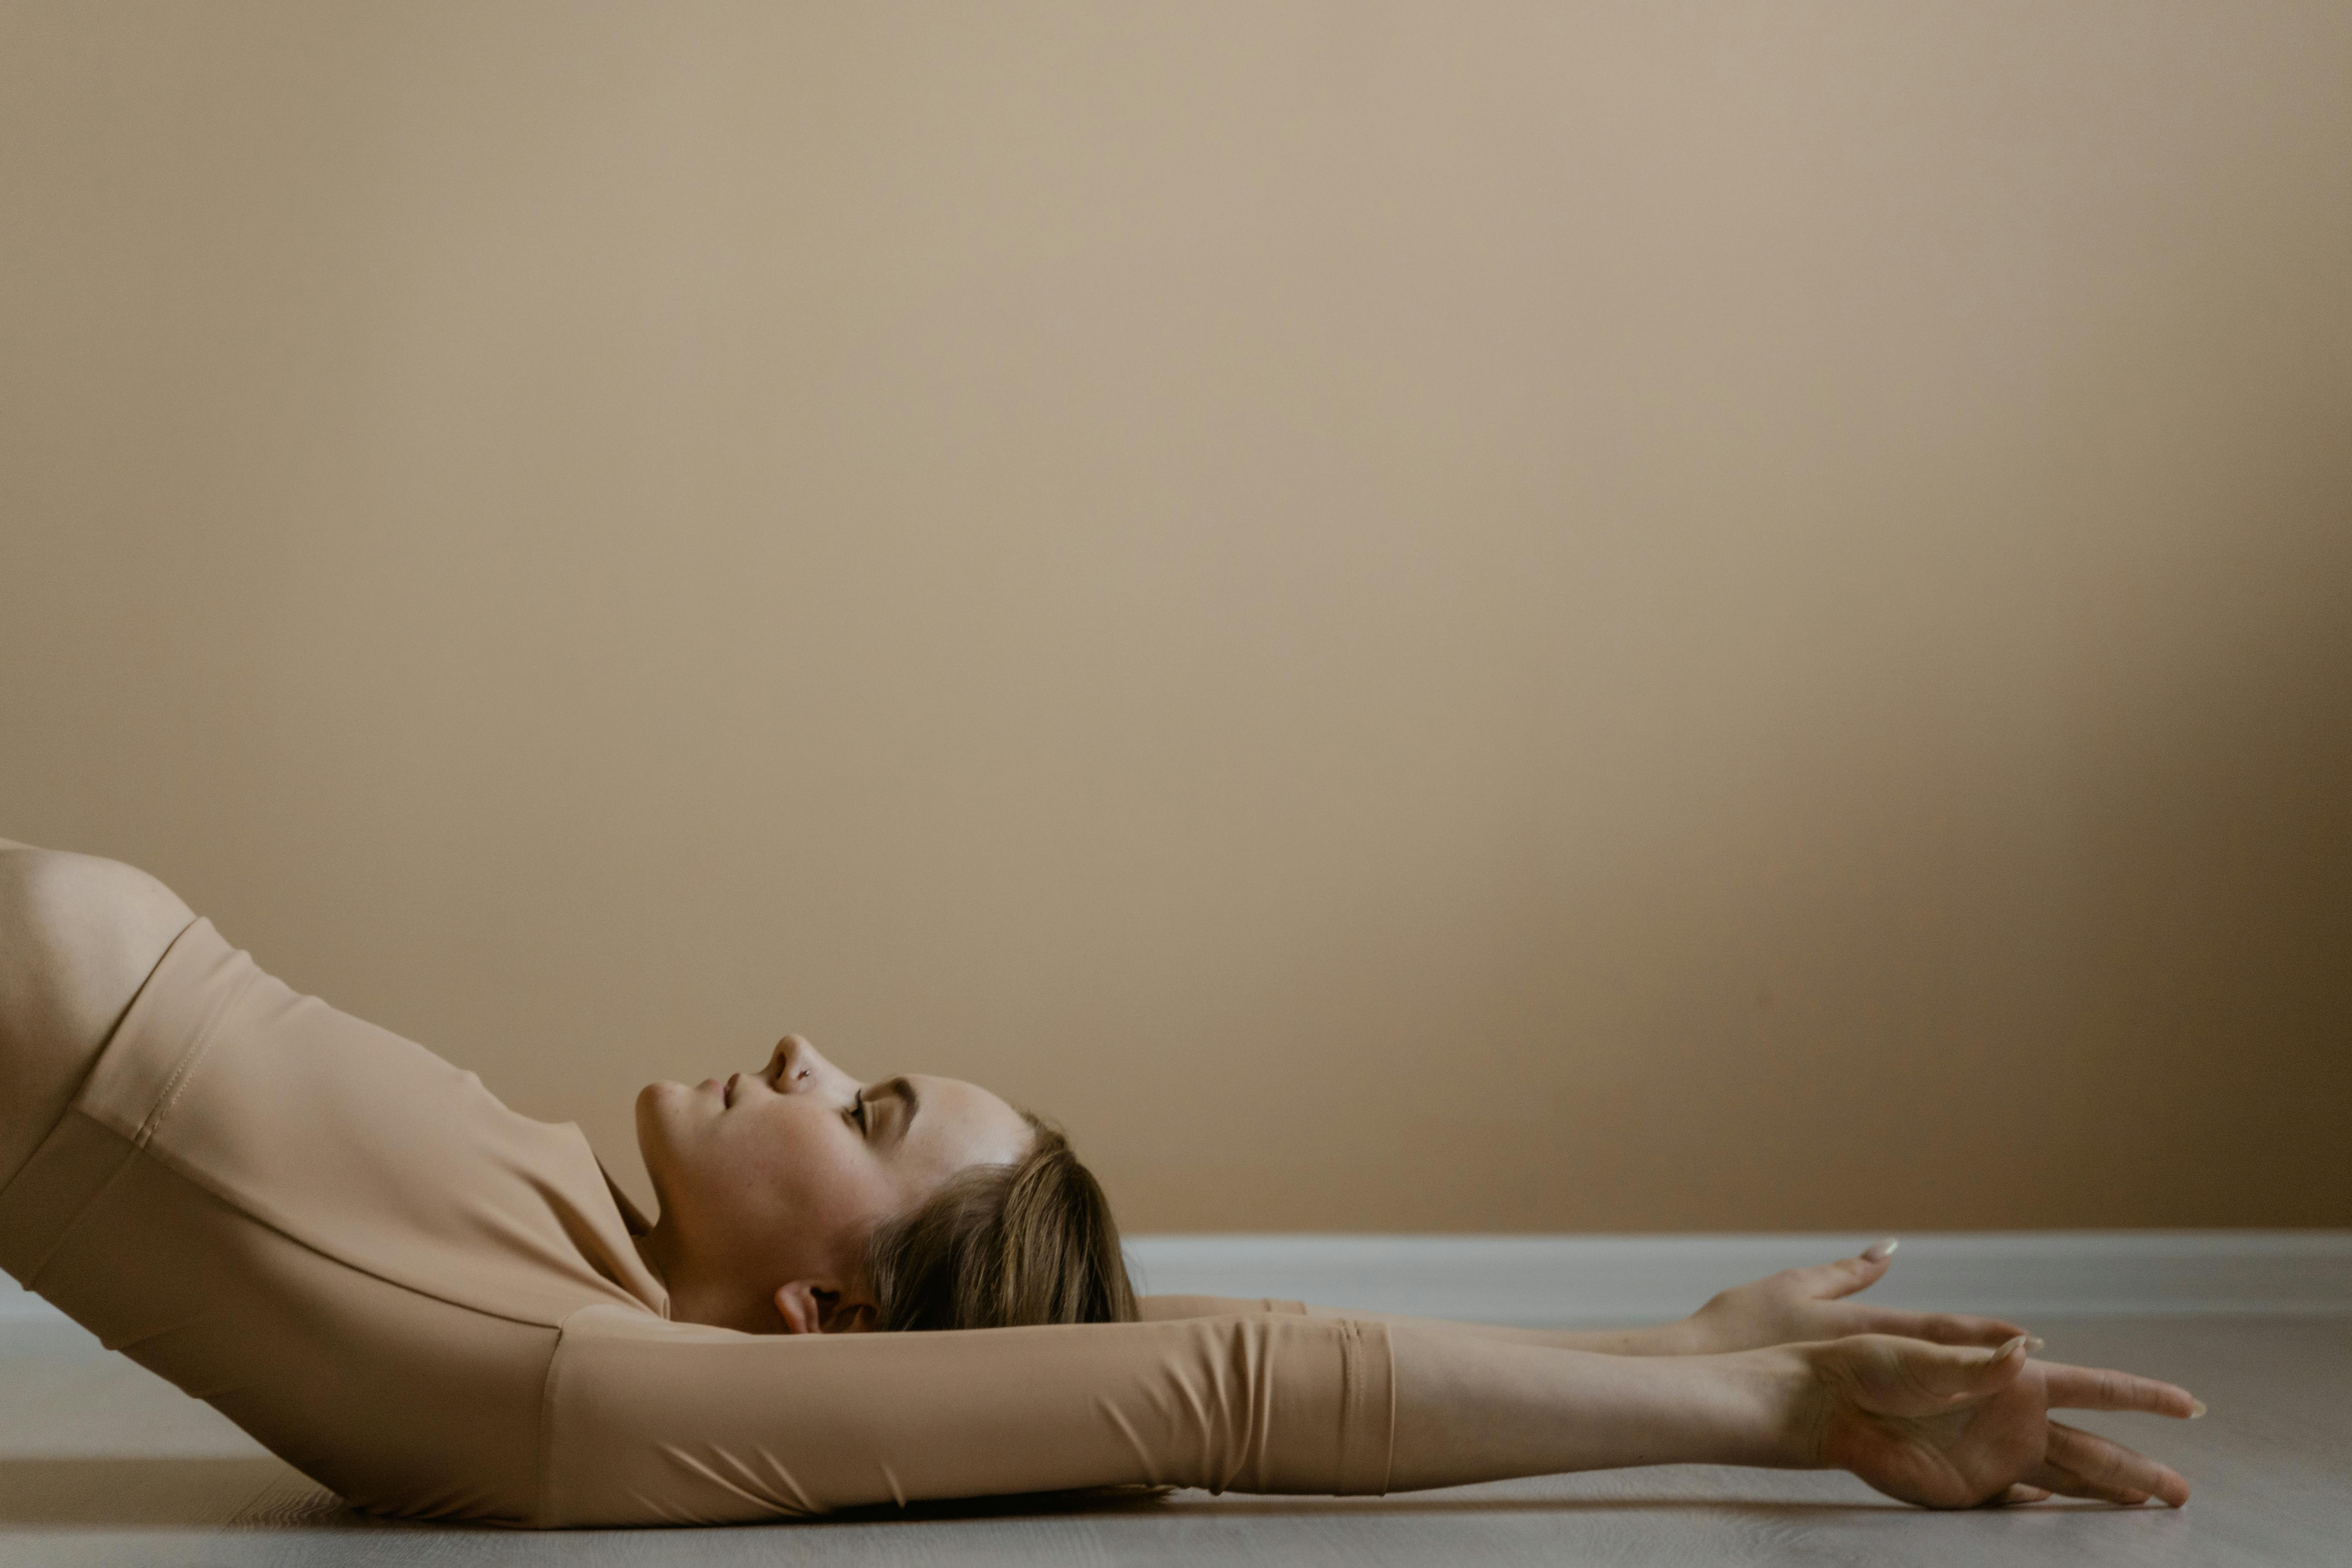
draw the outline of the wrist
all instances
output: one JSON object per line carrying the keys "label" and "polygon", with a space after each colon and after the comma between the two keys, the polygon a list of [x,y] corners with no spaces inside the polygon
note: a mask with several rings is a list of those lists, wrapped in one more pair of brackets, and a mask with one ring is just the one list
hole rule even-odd
{"label": "wrist", "polygon": [[1810,1366],[1801,1355],[1776,1346],[1767,1350],[1668,1358],[1652,1362],[1643,1375],[1651,1380],[1643,1403],[1673,1435],[1660,1442],[1658,1450],[1633,1463],[1691,1462],[1780,1468],[1811,1468],[1807,1389],[1812,1379]]}
{"label": "wrist", "polygon": [[1705,1459],[1717,1465],[1754,1465],[1764,1469],[1818,1469],[1822,1434],[1813,1364],[1798,1348],[1777,1344],[1769,1350],[1743,1350],[1687,1359],[1677,1363],[1706,1382],[1707,1428],[1713,1429]]}
{"label": "wrist", "polygon": [[1777,1346],[1723,1354],[1710,1358],[1723,1363],[1731,1381],[1740,1389],[1748,1415],[1746,1456],[1734,1462],[1766,1468],[1820,1468],[1820,1434],[1823,1407],[1821,1380],[1811,1359],[1801,1346]]}

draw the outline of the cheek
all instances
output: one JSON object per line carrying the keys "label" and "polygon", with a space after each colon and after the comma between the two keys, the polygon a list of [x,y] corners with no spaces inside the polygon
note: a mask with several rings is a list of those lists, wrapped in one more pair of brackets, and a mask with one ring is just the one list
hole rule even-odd
{"label": "cheek", "polygon": [[863,1149],[851,1137],[832,1135],[832,1130],[804,1114],[786,1115],[780,1113],[761,1126],[745,1128],[740,1138],[730,1138],[726,1184],[746,1224],[831,1229],[870,1223],[888,1210],[889,1188]]}

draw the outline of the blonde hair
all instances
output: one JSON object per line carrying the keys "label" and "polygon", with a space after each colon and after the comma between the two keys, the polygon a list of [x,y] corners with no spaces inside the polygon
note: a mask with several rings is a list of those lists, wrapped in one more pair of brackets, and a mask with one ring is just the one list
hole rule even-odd
{"label": "blonde hair", "polygon": [[1034,1135],[1030,1151],[1016,1163],[975,1166],[963,1171],[917,1208],[878,1227],[867,1247],[868,1279],[877,1299],[877,1329],[897,1331],[1137,1321],[1137,1308],[1110,1206],[1095,1177],[1077,1159],[1061,1131],[1024,1110]]}

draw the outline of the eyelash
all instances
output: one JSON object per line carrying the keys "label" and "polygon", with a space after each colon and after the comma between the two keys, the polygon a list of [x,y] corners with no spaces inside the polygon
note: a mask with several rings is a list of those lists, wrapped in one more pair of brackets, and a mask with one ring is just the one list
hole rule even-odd
{"label": "eyelash", "polygon": [[854,1097],[851,1108],[845,1113],[863,1136],[868,1132],[867,1107],[861,1091]]}

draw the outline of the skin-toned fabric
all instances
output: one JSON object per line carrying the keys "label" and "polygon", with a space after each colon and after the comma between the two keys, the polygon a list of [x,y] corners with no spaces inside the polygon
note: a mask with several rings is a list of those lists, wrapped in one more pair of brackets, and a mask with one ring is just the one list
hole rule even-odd
{"label": "skin-toned fabric", "polygon": [[505,1109],[477,1079],[409,1041],[290,991],[197,919],[172,942],[92,1063],[52,1058],[44,1071],[79,1081],[65,1111],[0,1193],[0,1265],[122,1352],[215,1406],[306,1473],[370,1510],[526,1526],[709,1522],[782,1517],[869,1502],[1126,1484],[1350,1493],[1388,1485],[1395,1402],[1388,1329],[1255,1303],[1168,1303],[1141,1323],[907,1335],[759,1335],[669,1320],[667,1294],[635,1244],[640,1229],[574,1126],[539,1123]]}

